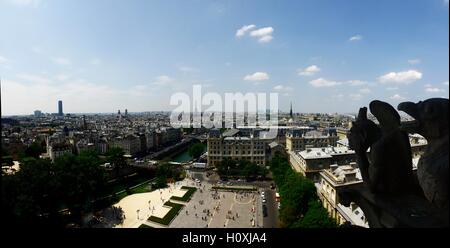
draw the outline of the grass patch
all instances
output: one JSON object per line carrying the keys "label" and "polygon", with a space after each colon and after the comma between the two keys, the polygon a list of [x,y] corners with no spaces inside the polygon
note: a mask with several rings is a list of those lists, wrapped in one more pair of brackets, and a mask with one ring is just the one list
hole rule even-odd
{"label": "grass patch", "polygon": [[150,221],[165,225],[169,225],[173,219],[177,216],[180,211],[184,206],[185,205],[175,203],[168,201],[163,205],[172,207],[166,215],[162,218],[160,218],[155,216],[151,216],[147,219]]}
{"label": "grass patch", "polygon": [[238,191],[257,191],[257,188],[247,188],[231,187],[224,187],[218,186],[214,186],[211,188],[217,190],[221,190]]}
{"label": "grass patch", "polygon": [[142,224],[138,227],[141,228],[154,228],[150,226],[145,224]]}
{"label": "grass patch", "polygon": [[197,188],[193,187],[182,186],[181,189],[186,189],[187,191],[184,195],[183,197],[173,196],[170,199],[178,201],[187,202],[191,199],[192,195],[197,191]]}

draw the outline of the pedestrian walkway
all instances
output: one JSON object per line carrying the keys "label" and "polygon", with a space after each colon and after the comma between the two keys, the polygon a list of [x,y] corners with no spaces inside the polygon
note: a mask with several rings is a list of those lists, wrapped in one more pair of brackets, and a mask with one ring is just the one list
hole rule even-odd
{"label": "pedestrian walkway", "polygon": [[[162,205],[173,196],[177,196],[182,197],[186,191],[181,189],[182,186],[186,184],[183,181],[170,184],[169,187],[162,189],[158,189],[151,192],[130,195],[122,199],[113,206],[121,207],[124,213],[125,217],[122,223],[114,226],[118,228],[133,228],[138,227],[142,224],[150,225],[147,220],[152,215],[162,218],[170,211],[170,207]],[[156,227],[162,227],[156,224]]]}

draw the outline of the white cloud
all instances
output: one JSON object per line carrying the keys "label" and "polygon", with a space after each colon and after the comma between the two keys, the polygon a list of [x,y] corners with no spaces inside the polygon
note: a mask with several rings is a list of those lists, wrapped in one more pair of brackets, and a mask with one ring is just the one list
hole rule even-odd
{"label": "white cloud", "polygon": [[38,7],[41,3],[43,1],[39,0],[8,0],[6,1],[12,4],[17,6],[28,7]]}
{"label": "white cloud", "polygon": [[449,86],[449,81],[446,81],[441,84],[448,86]]}
{"label": "white cloud", "polygon": [[71,62],[68,58],[60,57],[54,57],[50,59],[56,64],[61,65],[70,65],[71,63]]}
{"label": "white cloud", "polygon": [[237,30],[235,36],[239,38],[243,37],[244,36],[250,31],[250,36],[257,39],[261,43],[267,43],[273,40],[273,35],[274,29],[271,27],[267,27],[261,28],[254,30],[257,26],[253,24],[249,25],[246,25]]}
{"label": "white cloud", "polygon": [[414,70],[409,70],[407,71],[395,72],[391,72],[381,76],[378,78],[379,82],[384,83],[406,84],[409,84],[422,78],[422,73],[418,71]]}
{"label": "white cloud", "polygon": [[31,74],[18,74],[15,76],[19,79],[30,82],[30,83],[41,84],[46,84],[51,82],[51,80],[50,79],[39,75]]}
{"label": "white cloud", "polygon": [[386,90],[391,91],[397,90],[400,88],[396,87],[387,87]]}
{"label": "white cloud", "polygon": [[6,58],[2,56],[0,56],[0,64],[7,63],[9,60]]}
{"label": "white cloud", "polygon": [[363,39],[363,36],[359,35],[356,35],[351,37],[350,36],[349,41],[354,42],[359,41]]}
{"label": "white cloud", "polygon": [[425,92],[430,93],[434,93],[445,92],[445,90],[435,87],[434,87],[430,84],[426,84],[425,86],[424,84],[425,90]]}
{"label": "white cloud", "polygon": [[351,86],[359,86],[366,85],[367,83],[366,81],[358,80],[350,80],[346,82]]}
{"label": "white cloud", "polygon": [[343,94],[338,94],[330,96],[335,99],[341,100],[346,96]]}
{"label": "white cloud", "polygon": [[315,87],[333,87],[341,84],[340,82],[332,81],[327,80],[323,78],[320,78],[313,80],[308,83]]}
{"label": "white cloud", "polygon": [[444,91],[445,90],[434,87],[429,87],[431,88],[426,88],[425,91],[429,93],[433,93],[444,92]]}
{"label": "white cloud", "polygon": [[293,88],[289,86],[278,85],[273,88],[275,91],[284,92],[289,92],[293,90]]}
{"label": "white cloud", "polygon": [[311,76],[315,74],[321,70],[318,66],[314,65],[310,65],[312,66],[309,66],[304,69],[298,69],[298,75],[305,76]]}
{"label": "white cloud", "polygon": [[350,94],[349,96],[352,100],[357,101],[362,99],[363,97],[363,95],[358,93],[354,93],[356,94]]}
{"label": "white cloud", "polygon": [[418,64],[422,62],[421,61],[420,59],[412,59],[408,60],[408,63],[412,65]]}
{"label": "white cloud", "polygon": [[242,27],[238,30],[237,29],[236,36],[236,37],[240,37],[244,36],[247,32],[256,27],[256,26],[252,24],[250,25],[246,25]]}
{"label": "white cloud", "polygon": [[402,101],[400,100],[405,100],[406,98],[398,94],[396,94],[390,97],[392,100]]}
{"label": "white cloud", "polygon": [[367,94],[371,93],[371,90],[368,88],[362,88],[364,89],[360,89],[359,92],[363,94]]}
{"label": "white cloud", "polygon": [[194,72],[198,71],[197,69],[192,67],[186,66],[182,66],[178,68],[180,69],[179,70],[182,72],[188,73],[190,72]]}
{"label": "white cloud", "polygon": [[95,65],[100,65],[102,62],[102,60],[98,58],[93,58],[90,60],[90,64]]}
{"label": "white cloud", "polygon": [[166,75],[162,75],[157,77],[156,76],[154,83],[153,81],[152,85],[157,86],[166,86],[171,83],[175,80],[170,77]]}
{"label": "white cloud", "polygon": [[273,33],[274,29],[271,27],[265,27],[263,28],[259,28],[261,29],[254,30],[250,32],[250,35],[254,37],[261,37],[265,36],[270,35]]}
{"label": "white cloud", "polygon": [[250,32],[250,36],[258,38],[258,41],[262,43],[266,43],[271,41],[273,38],[272,34],[274,30],[272,27],[264,27]]}
{"label": "white cloud", "polygon": [[269,35],[265,35],[267,36],[264,36],[258,39],[260,40],[257,40],[261,43],[266,43],[270,42],[273,38],[273,36]]}
{"label": "white cloud", "polygon": [[247,74],[244,78],[245,81],[260,81],[267,80],[269,79],[269,75],[265,72],[255,72],[255,73],[248,75]]}

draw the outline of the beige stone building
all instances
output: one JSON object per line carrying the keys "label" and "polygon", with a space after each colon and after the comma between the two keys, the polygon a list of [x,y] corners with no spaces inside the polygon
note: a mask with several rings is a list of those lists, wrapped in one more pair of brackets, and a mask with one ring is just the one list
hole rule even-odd
{"label": "beige stone building", "polygon": [[342,224],[349,221],[352,225],[356,225],[364,227],[369,227],[363,212],[358,206],[353,203],[348,207],[346,207],[340,204],[339,193],[342,190],[357,186],[361,184],[362,180],[359,169],[355,163],[351,163],[348,165],[330,165],[329,169],[322,170],[320,173],[320,181],[316,185],[318,191],[318,195],[324,207],[328,212],[330,216],[336,220],[338,224]]}
{"label": "beige stone building", "polygon": [[336,146],[339,139],[339,137],[335,135],[323,135],[322,133],[315,131],[306,133],[298,132],[290,132],[286,134],[286,148],[288,152],[295,151],[300,151],[304,150],[308,147],[321,147]]}
{"label": "beige stone building", "polygon": [[268,145],[273,140],[260,138],[257,136],[242,137],[238,136],[239,130],[232,129],[222,134],[217,130],[212,130],[208,136],[207,141],[207,162],[208,166],[216,166],[221,161],[225,159],[238,160],[247,160],[263,166],[267,164],[267,156],[269,158]]}
{"label": "beige stone building", "polygon": [[342,165],[351,163],[356,161],[356,156],[354,151],[346,147],[317,147],[315,148],[307,148],[302,151],[293,151],[289,152],[289,161],[292,167],[295,171],[300,173],[304,176],[314,181],[314,182],[318,182],[319,178],[319,173],[321,170],[328,169],[330,165],[335,164]]}

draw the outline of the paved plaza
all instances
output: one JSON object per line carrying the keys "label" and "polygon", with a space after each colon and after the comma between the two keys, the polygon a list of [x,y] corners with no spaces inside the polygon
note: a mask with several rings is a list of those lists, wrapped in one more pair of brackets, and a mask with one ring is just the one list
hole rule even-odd
{"label": "paved plaza", "polygon": [[[182,181],[171,184],[167,188],[155,190],[151,192],[130,195],[122,199],[112,206],[123,211],[124,218],[122,223],[114,222],[112,218],[105,218],[107,226],[119,228],[136,228],[143,224],[153,227],[160,228],[228,228],[255,228],[263,226],[262,207],[260,192],[227,192],[212,190],[213,185],[206,180],[198,182],[191,178],[187,178]],[[197,187],[197,191],[193,195],[189,202],[171,201],[184,205],[180,212],[168,226],[166,226],[147,220],[151,215],[162,218],[168,213],[171,208],[163,205],[173,196],[181,197],[188,191],[180,188],[183,186]]]}
{"label": "paved plaza", "polygon": [[158,224],[151,224],[146,220],[152,215],[162,218],[171,208],[162,205],[169,200],[171,196],[183,196],[186,191],[181,189],[184,181],[173,184],[169,184],[169,187],[152,191],[147,193],[142,193],[130,195],[122,199],[117,203],[114,206],[122,209],[124,213],[125,217],[123,222],[114,226],[118,228],[134,228],[139,227],[142,223],[156,227],[162,227]]}
{"label": "paved plaza", "polygon": [[205,181],[196,184],[193,180],[187,180],[189,186],[196,186],[200,189],[194,195],[190,202],[187,203],[185,207],[170,225],[170,227],[177,228],[238,228],[243,228],[262,227],[263,219],[261,212],[261,200],[258,192],[246,193],[224,192],[212,190],[212,185]]}

